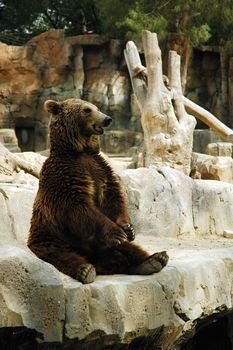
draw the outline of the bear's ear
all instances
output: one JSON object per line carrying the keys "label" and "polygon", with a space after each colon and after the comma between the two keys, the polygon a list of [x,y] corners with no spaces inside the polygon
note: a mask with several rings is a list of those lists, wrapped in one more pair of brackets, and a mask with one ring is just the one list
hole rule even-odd
{"label": "bear's ear", "polygon": [[58,115],[60,113],[61,109],[60,103],[56,101],[52,100],[48,100],[44,103],[44,107],[45,111],[46,111],[53,115]]}

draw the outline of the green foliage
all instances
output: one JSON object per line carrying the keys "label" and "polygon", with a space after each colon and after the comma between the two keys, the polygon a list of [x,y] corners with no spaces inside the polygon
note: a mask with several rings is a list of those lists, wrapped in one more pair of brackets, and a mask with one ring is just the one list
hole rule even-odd
{"label": "green foliage", "polygon": [[54,28],[57,29],[69,29],[74,31],[78,34],[90,30],[98,31],[98,17],[96,14],[96,9],[94,4],[94,0],[81,0],[77,1],[71,0],[16,0],[2,0],[0,3],[0,30],[5,32],[9,31],[16,32],[38,33],[42,31]]}
{"label": "green foliage", "polygon": [[232,49],[233,41],[233,0],[121,0],[28,0],[0,0],[0,32],[10,32],[29,33],[36,34],[49,29],[54,28],[66,29],[76,34],[92,31],[99,33],[106,33],[111,37],[125,39],[140,38],[142,29],[147,29],[157,33],[161,40],[170,32],[187,35],[193,45],[205,44],[218,45]]}
{"label": "green foliage", "polygon": [[161,40],[167,35],[167,31],[168,23],[166,18],[157,13],[154,14],[153,12],[145,13],[142,5],[142,1],[136,1],[134,8],[129,10],[128,15],[124,17],[121,21],[116,22],[116,27],[122,29],[126,34],[126,38],[130,39],[134,37],[140,38],[141,34],[141,31],[145,29],[154,32],[158,33]]}
{"label": "green foliage", "polygon": [[194,26],[190,28],[189,33],[189,37],[190,35],[191,42],[194,46],[199,44],[202,43],[208,42],[209,38],[211,37],[210,28],[208,24],[206,23],[196,27]]}
{"label": "green foliage", "polygon": [[214,1],[214,5],[211,11],[207,11],[207,19],[209,24],[211,28],[211,33],[212,35],[209,41],[209,43],[214,45],[218,44],[224,49],[233,51],[233,0],[223,0],[221,1]]}
{"label": "green foliage", "polygon": [[100,23],[100,27],[99,29],[100,33],[107,33],[111,36],[115,38],[120,38],[124,37],[125,33],[124,28],[118,27],[116,23],[121,20],[129,11],[133,6],[135,0],[94,0],[94,4],[99,17]]}
{"label": "green foliage", "polygon": [[190,42],[194,45],[204,44],[226,45],[232,37],[233,0],[162,0],[138,0],[134,1],[126,0],[95,0],[96,7],[101,18],[102,30],[116,37],[123,37],[127,39],[140,38],[142,29],[147,29],[157,33],[161,40],[170,32],[187,35],[190,39]]}

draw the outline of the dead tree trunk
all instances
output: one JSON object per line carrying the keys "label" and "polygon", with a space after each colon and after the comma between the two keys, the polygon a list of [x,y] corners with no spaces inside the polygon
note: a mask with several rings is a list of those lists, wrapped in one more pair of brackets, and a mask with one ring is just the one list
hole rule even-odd
{"label": "dead tree trunk", "polygon": [[169,86],[163,78],[161,52],[158,44],[157,35],[148,31],[143,31],[143,44],[147,69],[143,67],[136,47],[133,42],[128,42],[125,51],[125,57],[128,67],[134,92],[138,102],[142,117],[141,121],[144,134],[144,165],[146,166],[163,164],[180,170],[188,175],[190,171],[191,156],[193,139],[193,131],[197,122],[194,117],[187,114],[184,107],[182,92],[180,73],[180,56],[174,51],[170,51],[168,62],[168,74]]}

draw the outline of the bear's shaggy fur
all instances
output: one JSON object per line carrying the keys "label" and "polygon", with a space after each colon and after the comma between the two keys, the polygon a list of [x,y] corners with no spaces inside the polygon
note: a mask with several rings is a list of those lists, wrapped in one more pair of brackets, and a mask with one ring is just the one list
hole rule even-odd
{"label": "bear's shaggy fur", "polygon": [[134,231],[128,213],[126,201],[119,179],[99,152],[99,135],[103,133],[103,128],[109,125],[112,119],[99,111],[93,104],[77,99],[69,99],[62,102],[58,102],[51,100],[45,101],[45,109],[51,114],[50,135],[50,142],[51,146],[50,155],[43,165],[40,176],[39,189],[34,204],[28,246],[41,259],[52,264],[60,271],[84,283],[93,282],[96,274],[113,274],[117,273],[132,274],[149,274],[160,271],[166,264],[168,260],[166,252],[156,253],[150,256],[142,249],[131,242],[134,238]]}

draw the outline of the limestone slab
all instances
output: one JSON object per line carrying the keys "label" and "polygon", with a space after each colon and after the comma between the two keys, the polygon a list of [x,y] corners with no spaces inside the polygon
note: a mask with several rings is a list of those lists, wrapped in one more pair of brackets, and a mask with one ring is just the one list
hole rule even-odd
{"label": "limestone slab", "polygon": [[59,272],[52,266],[43,262],[36,257],[25,247],[21,245],[15,240],[2,240],[0,246],[0,327],[21,326],[23,325],[29,328],[35,329],[44,335],[44,340],[49,341],[61,341],[63,334],[63,325],[65,308],[63,288]]}
{"label": "limestone slab", "polygon": [[218,235],[222,236],[225,230],[233,230],[233,185],[224,182],[207,180],[204,181],[200,180],[195,180],[195,188],[193,192],[193,220],[196,233],[197,236],[209,236]]}
{"label": "limestone slab", "polygon": [[13,238],[17,240],[22,243],[26,243],[29,231],[30,225],[30,221],[32,213],[32,208],[34,200],[37,190],[37,186],[20,185],[1,183],[0,186],[0,240],[3,238]]}
{"label": "limestone slab", "polygon": [[111,337],[116,341],[129,341],[137,336],[144,335],[149,331],[156,329],[163,325],[179,338],[181,334],[191,328],[197,318],[204,317],[222,309],[227,310],[232,308],[233,274],[233,247],[229,240],[218,240],[206,241],[198,240],[157,239],[152,236],[139,235],[137,241],[152,252],[167,249],[170,259],[167,267],[159,273],[148,276],[128,276],[124,275],[98,276],[94,283],[84,286],[68,277],[63,278],[67,302],[66,307],[66,316],[65,333],[68,338],[94,338],[101,335]]}
{"label": "limestone slab", "polygon": [[129,200],[129,207],[131,216],[137,233],[151,234],[162,237],[201,237],[222,236],[225,230],[233,230],[233,185],[225,182],[210,180],[193,180],[177,170],[166,167],[160,167],[156,168],[150,167],[149,169],[143,168],[125,170],[121,175],[122,180],[126,188],[126,192]]}
{"label": "limestone slab", "polygon": [[165,167],[157,168],[152,167],[148,168],[130,169],[125,171],[120,175],[126,188],[127,195],[129,199],[129,206],[130,212],[137,234],[144,232],[151,233],[156,236],[171,237],[188,235],[192,237],[195,233],[193,224],[192,211],[192,194],[193,180],[176,170]]}

